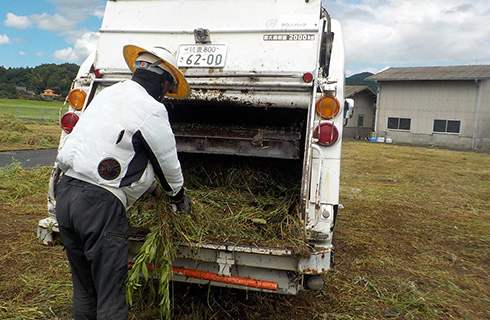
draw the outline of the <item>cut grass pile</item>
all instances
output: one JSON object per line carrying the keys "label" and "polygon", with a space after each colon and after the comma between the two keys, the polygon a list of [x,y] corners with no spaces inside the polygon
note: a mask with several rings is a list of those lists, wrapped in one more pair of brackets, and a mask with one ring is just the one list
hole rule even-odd
{"label": "cut grass pile", "polygon": [[[295,297],[171,283],[171,306],[174,319],[460,319],[478,320],[490,318],[490,186],[490,154],[357,142],[344,142],[341,177],[341,201],[345,208],[340,211],[334,237],[336,249],[336,269],[325,276],[326,286],[319,292],[302,292]],[[0,319],[71,319],[71,289],[69,268],[61,247],[43,247],[37,243],[35,232],[38,220],[46,216],[45,194],[47,190],[49,167],[28,171],[12,166],[0,170],[0,284]],[[238,209],[245,203],[254,203],[259,194],[251,187],[250,197],[233,203],[232,198],[217,202],[206,203],[206,188],[221,184],[234,170],[232,164],[226,176],[211,176],[197,182],[186,176],[189,193],[195,188],[204,192],[191,194],[195,204],[202,202],[213,208],[224,207],[223,214],[231,223],[235,219],[227,207]],[[152,292],[143,290],[143,296],[136,300],[129,319],[156,319],[159,314],[158,306],[150,304]],[[197,226],[210,223],[209,234],[196,232],[194,236],[222,239],[218,229],[223,227],[200,216],[186,221]],[[269,219],[265,225],[251,221],[259,217],[253,211],[237,215],[238,226],[271,227]],[[266,187],[265,176],[247,174],[236,181],[255,178]],[[257,210],[273,210],[275,203],[257,206]],[[198,165],[186,165],[184,171],[200,170]],[[269,230],[256,241],[267,240]],[[241,192],[246,193],[245,183],[239,183]],[[234,190],[223,186],[222,192]],[[294,213],[290,206],[287,213]]]}
{"label": "cut grass pile", "polygon": [[181,156],[181,160],[185,179],[186,193],[193,199],[191,215],[176,215],[172,213],[169,206],[161,207],[164,212],[156,212],[155,202],[163,200],[149,195],[139,200],[129,212],[130,221],[133,227],[150,227],[156,215],[169,216],[173,242],[178,243],[199,243],[203,242],[241,244],[246,245],[290,248],[298,255],[307,254],[308,250],[304,241],[304,233],[300,219],[298,207],[301,177],[301,169],[296,162],[249,159],[230,157],[220,161],[218,157],[193,155],[188,157]]}
{"label": "cut grass pile", "polygon": [[61,128],[53,121],[46,122],[24,121],[20,120],[15,116],[7,114],[0,115],[0,151],[10,150],[29,149],[52,148],[57,148],[58,146],[61,132]]}
{"label": "cut grass pile", "polygon": [[[153,230],[147,235],[146,240],[135,259],[135,264],[129,275],[127,301],[133,301],[137,289],[141,287],[140,274],[148,281],[148,269],[144,262],[150,262],[155,270],[150,270],[151,278],[156,277],[161,282],[157,285],[148,284],[152,291],[161,292],[160,313],[165,316],[171,313],[170,306],[168,281],[171,253],[177,248],[177,244],[208,243],[226,243],[236,245],[244,245],[289,248],[299,256],[305,256],[311,253],[306,244],[298,209],[301,175],[301,167],[295,162],[225,157],[191,155],[193,156],[180,156],[185,176],[186,193],[193,199],[192,212],[188,214],[173,213],[166,196],[145,195],[128,212],[130,223],[134,228],[145,228]],[[162,315],[162,319],[169,318]]]}

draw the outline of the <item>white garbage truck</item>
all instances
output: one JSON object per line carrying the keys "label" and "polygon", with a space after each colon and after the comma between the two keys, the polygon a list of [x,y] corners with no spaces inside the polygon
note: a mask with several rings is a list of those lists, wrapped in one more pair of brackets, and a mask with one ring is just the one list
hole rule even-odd
{"label": "white garbage truck", "polygon": [[[332,19],[320,0],[113,0],[107,2],[96,50],[81,66],[67,98],[70,107],[60,117],[62,132],[60,147],[86,109],[95,95],[114,83],[131,78],[131,74],[123,58],[122,49],[127,43],[146,48],[163,45],[177,57],[178,66],[188,81],[191,91],[190,97],[183,100],[170,97],[165,101],[176,140],[179,153],[221,156],[250,157],[266,159],[283,159],[300,163],[297,200],[304,237],[311,252],[299,255],[288,247],[272,247],[232,243],[203,242],[191,244],[180,244],[173,262],[173,280],[295,295],[301,289],[319,290],[323,285],[323,276],[333,265],[333,233],[339,208],[339,186],[343,122],[352,112],[353,102],[344,99],[344,51],[342,30],[339,22]],[[59,172],[55,162],[51,177],[48,199],[48,217],[39,222],[38,237],[43,244],[52,244],[57,231],[53,186]]]}

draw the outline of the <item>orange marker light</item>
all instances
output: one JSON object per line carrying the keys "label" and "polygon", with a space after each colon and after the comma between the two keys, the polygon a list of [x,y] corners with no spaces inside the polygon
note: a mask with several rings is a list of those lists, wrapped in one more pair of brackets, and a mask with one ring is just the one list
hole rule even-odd
{"label": "orange marker light", "polygon": [[315,106],[317,114],[319,114],[322,118],[327,119],[331,119],[335,117],[339,113],[340,109],[340,104],[337,98],[332,95],[327,95],[319,98],[316,103]]}
{"label": "orange marker light", "polygon": [[71,107],[78,111],[82,109],[84,105],[86,97],[86,94],[83,90],[79,89],[73,89],[75,90],[71,90],[68,96],[68,101]]}

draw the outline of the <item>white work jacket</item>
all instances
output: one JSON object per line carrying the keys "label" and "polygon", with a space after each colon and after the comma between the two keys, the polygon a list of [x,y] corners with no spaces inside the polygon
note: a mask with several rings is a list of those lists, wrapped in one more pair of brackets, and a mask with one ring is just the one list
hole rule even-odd
{"label": "white work jacket", "polygon": [[153,183],[155,173],[159,178],[162,186],[168,196],[175,196],[181,189],[183,185],[183,177],[180,164],[177,155],[175,139],[168,119],[168,115],[164,105],[158,102],[146,92],[142,86],[131,80],[126,80],[105,89],[97,95],[83,113],[73,130],[59,151],[57,158],[59,166],[66,175],[97,185],[110,191],[118,197],[128,209],[137,200]]}

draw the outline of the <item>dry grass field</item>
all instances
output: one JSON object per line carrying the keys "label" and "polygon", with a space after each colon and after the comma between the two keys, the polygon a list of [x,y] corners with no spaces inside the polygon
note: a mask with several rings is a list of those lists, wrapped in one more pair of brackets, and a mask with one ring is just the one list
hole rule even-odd
{"label": "dry grass field", "polygon": [[42,122],[34,121],[19,121],[15,116],[7,114],[2,114],[0,117],[0,151],[28,149],[53,148],[57,148],[59,143],[61,129],[57,122],[51,121]]}
{"label": "dry grass field", "polygon": [[[490,319],[490,154],[361,142],[344,142],[341,178],[341,201],[345,208],[341,210],[334,237],[336,248],[336,268],[326,275],[326,286],[320,292],[303,292],[296,296],[279,296],[270,294],[176,284],[171,287],[172,311],[174,319],[470,319]],[[61,246],[47,247],[39,245],[36,238],[37,221],[46,216],[46,196],[49,168],[26,170],[15,164],[0,170],[0,319],[71,319],[71,284],[68,264]],[[130,319],[157,319],[157,308],[150,304],[145,291],[130,311]]]}

